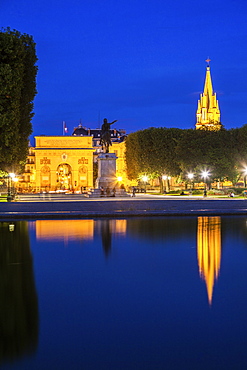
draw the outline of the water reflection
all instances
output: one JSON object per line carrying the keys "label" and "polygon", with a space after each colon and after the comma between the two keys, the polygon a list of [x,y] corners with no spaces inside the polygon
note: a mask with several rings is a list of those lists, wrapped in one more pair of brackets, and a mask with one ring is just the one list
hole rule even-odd
{"label": "water reflection", "polygon": [[219,274],[220,267],[221,261],[221,217],[198,217],[197,240],[197,252],[199,271],[201,277],[205,280],[207,289],[208,300],[210,305],[212,302],[214,282],[217,278]]}
{"label": "water reflection", "polygon": [[[34,355],[23,358],[11,369],[48,369],[52,368],[65,369],[75,368],[86,369],[165,369],[174,370],[186,368],[195,369],[236,369],[236,358],[241,360],[239,368],[247,368],[246,340],[247,278],[247,217],[195,217],[131,218],[125,220],[103,219],[89,220],[29,221],[30,244],[35,262],[35,275],[39,298],[40,322],[39,345]],[[32,265],[27,232],[27,223],[17,223],[12,226],[2,222],[0,230],[1,297],[0,310],[1,317],[0,358],[11,359],[34,349],[37,343],[38,329],[37,299],[33,281]],[[221,273],[216,300],[215,287],[219,271]],[[67,242],[70,248],[63,248]],[[208,306],[215,300],[213,307]]]}
{"label": "water reflection", "polygon": [[30,251],[28,229],[28,222],[0,222],[0,324],[1,328],[0,333],[0,362],[17,359],[27,353],[31,353],[36,349],[38,341],[38,303],[34,280],[32,257]]}
{"label": "water reflection", "polygon": [[56,240],[58,241],[63,240],[67,241],[72,240],[92,240],[94,236],[94,220],[36,220],[36,238],[39,240]]}
{"label": "water reflection", "polygon": [[125,235],[127,231],[127,221],[123,219],[111,220],[113,219],[103,219],[98,221],[90,220],[37,220],[35,225],[36,229],[36,236],[37,240],[43,241],[47,240],[52,241],[63,241],[67,246],[69,241],[79,240],[80,241],[93,240],[98,232],[101,236],[102,244],[102,248],[104,252],[105,256],[108,256],[111,250],[112,244],[112,235]]}
{"label": "water reflection", "polygon": [[91,220],[40,220],[36,221],[36,238],[41,241],[49,240],[50,241],[63,241],[67,246],[70,241],[77,240],[84,241],[89,240],[93,241],[97,234],[101,235],[102,248],[106,257],[109,256],[112,248],[112,237],[118,234],[124,236],[128,233],[138,235],[138,238],[157,240],[162,239],[163,245],[171,245],[175,246],[179,240],[183,241],[189,238],[195,238],[197,229],[197,255],[200,275],[205,281],[207,290],[208,300],[210,304],[212,303],[213,291],[215,280],[218,276],[220,267],[221,255],[221,217],[198,217],[198,219],[194,218],[154,218],[150,219],[144,218],[127,220],[123,219],[111,220],[113,219]]}

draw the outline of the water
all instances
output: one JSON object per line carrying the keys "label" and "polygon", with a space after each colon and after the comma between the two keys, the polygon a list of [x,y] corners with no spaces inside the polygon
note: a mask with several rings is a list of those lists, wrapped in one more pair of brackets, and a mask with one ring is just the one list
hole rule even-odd
{"label": "water", "polygon": [[196,369],[247,369],[247,363],[247,217],[133,218],[125,220],[44,220],[28,222],[0,222],[0,361],[3,369]]}

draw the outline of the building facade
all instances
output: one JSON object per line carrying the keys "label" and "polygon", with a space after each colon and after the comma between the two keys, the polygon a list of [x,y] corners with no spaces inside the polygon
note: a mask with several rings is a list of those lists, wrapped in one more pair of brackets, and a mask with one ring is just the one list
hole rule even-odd
{"label": "building facade", "polygon": [[[34,148],[30,146],[24,173],[18,183],[18,191],[23,192],[57,192],[68,191],[80,193],[88,190],[94,187],[94,179],[95,163],[97,163],[97,156],[101,151],[100,142],[100,130],[90,130],[88,129],[84,132],[74,130],[72,136],[36,136]],[[116,133],[112,130],[113,139],[110,148],[110,153],[115,153],[117,157],[116,166],[116,176],[120,184],[126,185],[127,177],[124,157],[125,153],[125,146],[124,139],[125,135]]]}

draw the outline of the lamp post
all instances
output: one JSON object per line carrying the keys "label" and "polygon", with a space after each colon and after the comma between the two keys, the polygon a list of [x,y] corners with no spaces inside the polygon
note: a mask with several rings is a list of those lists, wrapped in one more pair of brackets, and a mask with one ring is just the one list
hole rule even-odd
{"label": "lamp post", "polygon": [[145,174],[142,178],[142,179],[144,183],[144,191],[146,194],[146,185],[148,181],[148,176],[146,175]]}
{"label": "lamp post", "polygon": [[244,171],[244,186],[246,189],[246,180],[247,172],[247,168],[245,168]]}
{"label": "lamp post", "polygon": [[207,171],[203,171],[202,174],[201,174],[204,180],[204,191],[203,196],[206,197],[207,197],[207,186],[206,181],[209,175],[209,172]]}
{"label": "lamp post", "polygon": [[170,184],[171,176],[169,176],[167,177],[168,191],[170,191]]}
{"label": "lamp post", "polygon": [[9,173],[8,176],[7,189],[8,187],[7,201],[10,202],[14,197],[12,186],[13,186],[13,181],[15,181],[16,177],[15,179],[15,174],[13,173]]}
{"label": "lamp post", "polygon": [[162,178],[164,181],[165,188],[165,192],[167,192],[167,175],[163,175]]}
{"label": "lamp post", "polygon": [[194,176],[194,174],[193,173],[189,173],[188,176],[188,177],[190,181],[190,195],[192,195],[192,180]]}

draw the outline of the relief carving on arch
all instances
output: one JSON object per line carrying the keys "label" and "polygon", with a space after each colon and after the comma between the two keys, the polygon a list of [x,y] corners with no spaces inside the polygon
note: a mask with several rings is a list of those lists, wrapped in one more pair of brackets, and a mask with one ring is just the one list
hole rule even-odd
{"label": "relief carving on arch", "polygon": [[78,170],[79,174],[83,174],[87,173],[87,167],[86,166],[83,166],[79,167],[79,172]]}
{"label": "relief carving on arch", "polygon": [[48,166],[43,166],[41,169],[41,173],[46,174],[50,173],[50,167]]}

